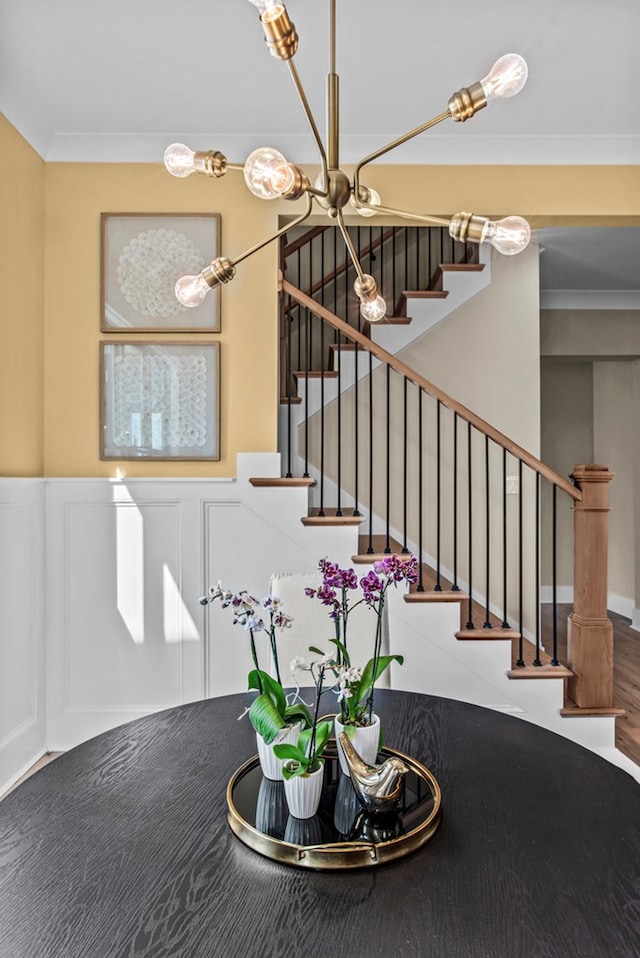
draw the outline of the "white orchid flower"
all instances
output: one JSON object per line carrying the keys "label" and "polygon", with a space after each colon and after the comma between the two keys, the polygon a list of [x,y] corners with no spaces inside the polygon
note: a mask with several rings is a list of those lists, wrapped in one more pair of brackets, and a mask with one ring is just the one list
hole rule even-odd
{"label": "white orchid flower", "polygon": [[299,670],[305,671],[309,671],[311,669],[311,665],[309,663],[304,657],[300,656],[296,656],[291,660],[290,665],[290,671],[292,676]]}

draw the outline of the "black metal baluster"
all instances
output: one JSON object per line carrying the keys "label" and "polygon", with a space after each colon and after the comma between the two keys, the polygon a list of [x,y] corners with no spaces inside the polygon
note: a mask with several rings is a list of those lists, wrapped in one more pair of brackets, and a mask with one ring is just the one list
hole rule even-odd
{"label": "black metal baluster", "polygon": [[397,288],[396,277],[396,237],[397,229],[394,225],[392,228],[392,291],[393,301],[391,310],[391,314],[395,316],[397,309],[396,309],[399,296]]}
{"label": "black metal baluster", "polygon": [[289,294],[286,301],[286,308],[284,316],[284,320],[286,324],[286,373],[287,383],[286,387],[287,407],[287,466],[286,477],[292,477],[291,465],[292,463],[292,407],[293,403],[292,386],[291,351],[291,308],[292,300]]}
{"label": "black metal baluster", "polygon": [[390,493],[391,481],[390,476],[391,442],[391,426],[390,403],[390,378],[391,368],[387,363],[386,368],[386,502],[385,506],[386,510],[386,527],[385,554],[391,553],[390,540]]}
{"label": "black metal baluster", "polygon": [[418,524],[419,580],[417,588],[417,592],[424,592],[423,563],[423,500],[424,496],[423,481],[423,390],[418,387],[418,502]]}
{"label": "black metal baluster", "polygon": [[434,591],[438,592],[442,592],[441,577],[441,402],[438,398],[437,403],[436,436],[437,450],[436,496],[436,580]]}
{"label": "black metal baluster", "polygon": [[403,542],[402,553],[408,553],[407,540],[408,508],[408,419],[407,400],[408,380],[405,375],[403,385]]}
{"label": "black metal baluster", "polygon": [[508,530],[507,525],[507,450],[503,447],[503,477],[502,500],[503,524],[503,615],[502,628],[509,628],[507,612],[507,534]]}
{"label": "black metal baluster", "polygon": [[536,485],[535,496],[535,521],[536,525],[535,534],[535,614],[536,632],[535,641],[536,655],[532,665],[539,667],[543,666],[540,657],[541,646],[540,629],[540,474],[536,471],[535,476]]}
{"label": "black metal baluster", "polygon": [[[301,342],[302,336],[301,328],[302,322],[302,316],[301,318],[302,309],[298,307],[297,312],[298,340],[297,357],[297,370],[303,369],[302,362]],[[300,279],[301,273],[301,248],[299,247],[296,254],[298,276]]]}
{"label": "black metal baluster", "polygon": [[525,664],[523,656],[524,649],[523,620],[523,462],[519,459],[518,472],[519,503],[518,508],[519,548],[519,579],[518,583],[519,597],[519,652],[516,666],[523,668]]}
{"label": "black metal baluster", "polygon": [[359,486],[359,378],[358,374],[359,366],[359,348],[357,342],[354,345],[353,357],[354,355],[354,501],[353,516],[359,516],[361,514],[358,508]]}
{"label": "black metal baluster", "polygon": [[471,423],[468,423],[467,438],[468,496],[468,568],[469,588],[468,611],[468,620],[466,625],[466,629],[471,630],[475,629],[472,612],[473,598],[472,594],[473,590],[472,578],[473,562],[473,552],[472,554],[473,540],[472,503],[472,430]]}
{"label": "black metal baluster", "polygon": [[[304,349],[305,359],[305,420],[304,443],[304,468],[303,477],[309,477],[308,467],[309,423],[309,417],[308,413],[309,407],[309,380],[310,366],[308,349]],[[311,320],[311,315],[307,309],[304,309],[306,340],[306,344],[308,347],[309,337],[309,328]],[[303,309],[299,309],[299,315],[303,313]]]}
{"label": "black metal baluster", "polygon": [[[325,475],[325,377],[321,375],[320,386],[320,420],[321,424],[320,433],[320,492],[319,515],[325,517],[324,505]],[[323,357],[325,350],[325,324],[322,320],[321,333],[321,350]]]}
{"label": "black metal baluster", "polygon": [[368,375],[369,395],[369,530],[367,554],[373,554],[373,512],[374,508],[373,503],[373,355],[369,351],[369,371]]}
{"label": "black metal baluster", "polygon": [[552,590],[553,634],[553,643],[551,665],[556,667],[560,664],[557,657],[557,627],[558,623],[557,616],[557,486],[553,483],[552,490]]}
{"label": "black metal baluster", "polygon": [[451,591],[460,591],[457,579],[458,561],[458,414],[454,412],[453,425],[453,534],[453,581]]}
{"label": "black metal baluster", "polygon": [[485,592],[485,620],[482,628],[491,629],[490,612],[490,486],[489,437],[485,434],[485,532],[486,544],[485,561],[486,565]]}
{"label": "black metal baluster", "polygon": [[[337,495],[336,516],[339,517],[343,515],[341,504],[342,489],[341,484],[342,456],[342,364],[338,358],[337,395],[337,426],[336,430],[337,460]],[[337,351],[339,356],[342,343],[342,337],[340,333],[338,336]]]}
{"label": "black metal baluster", "polygon": [[404,288],[405,290],[410,288],[409,279],[409,249],[408,251],[409,243],[409,229],[408,226],[405,230],[404,261]]}

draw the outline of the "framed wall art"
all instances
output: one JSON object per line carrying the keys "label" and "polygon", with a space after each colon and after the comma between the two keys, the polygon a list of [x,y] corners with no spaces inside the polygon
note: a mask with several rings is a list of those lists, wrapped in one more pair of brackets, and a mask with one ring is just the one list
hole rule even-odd
{"label": "framed wall art", "polygon": [[219,343],[122,342],[100,343],[100,458],[105,459],[216,460],[220,457],[219,430]]}
{"label": "framed wall art", "polygon": [[113,333],[160,332],[220,332],[220,287],[213,291],[199,307],[188,308],[178,303],[174,292],[175,282],[183,275],[199,273],[220,252],[220,214],[147,214],[101,213],[101,331]]}

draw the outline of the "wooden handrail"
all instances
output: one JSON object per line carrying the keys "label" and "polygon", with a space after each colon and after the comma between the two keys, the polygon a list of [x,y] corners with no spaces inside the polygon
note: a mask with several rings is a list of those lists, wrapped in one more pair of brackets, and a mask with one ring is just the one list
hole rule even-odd
{"label": "wooden handrail", "polygon": [[582,493],[579,489],[540,460],[514,442],[459,402],[451,397],[391,354],[290,283],[282,278],[280,288],[298,303],[320,318],[327,322],[336,330],[403,376],[454,412],[513,456],[569,495],[575,501],[582,501]]}

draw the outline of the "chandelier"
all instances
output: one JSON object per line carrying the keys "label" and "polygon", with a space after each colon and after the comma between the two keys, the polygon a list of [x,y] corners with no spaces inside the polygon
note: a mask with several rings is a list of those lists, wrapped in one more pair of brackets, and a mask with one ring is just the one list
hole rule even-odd
{"label": "chandelier", "polygon": [[343,211],[348,204],[361,216],[370,217],[378,213],[435,226],[447,226],[451,237],[462,242],[488,243],[501,253],[510,255],[523,251],[532,236],[529,224],[519,216],[509,216],[496,222],[479,215],[461,212],[448,219],[383,206],[378,192],[362,183],[362,172],[367,165],[445,120],[464,122],[495,99],[512,97],[522,89],[527,79],[527,65],[522,57],[512,53],[502,56],[483,79],[459,90],[450,97],[445,111],[358,161],[351,179],[339,166],[339,78],[335,70],[336,27],[335,0],[330,0],[330,69],[327,79],[326,149],[294,63],[299,37],[284,5],[278,0],[250,0],[259,10],[259,19],[270,54],[286,63],[318,149],[322,170],[312,185],[302,168],[290,162],[276,149],[265,147],[254,150],[243,164],[230,163],[220,151],[194,151],[182,144],[171,144],[164,153],[165,166],[172,175],[182,178],[195,172],[219,179],[229,171],[243,172],[247,188],[260,199],[307,200],[304,212],[271,236],[232,259],[222,256],[215,259],[198,275],[181,277],[175,286],[176,298],[186,307],[197,307],[210,290],[233,279],[238,264],[308,218],[315,203],[338,224],[357,275],[353,288],[359,299],[361,316],[370,323],[384,319],[387,307],[372,276],[364,273],[344,221]]}

